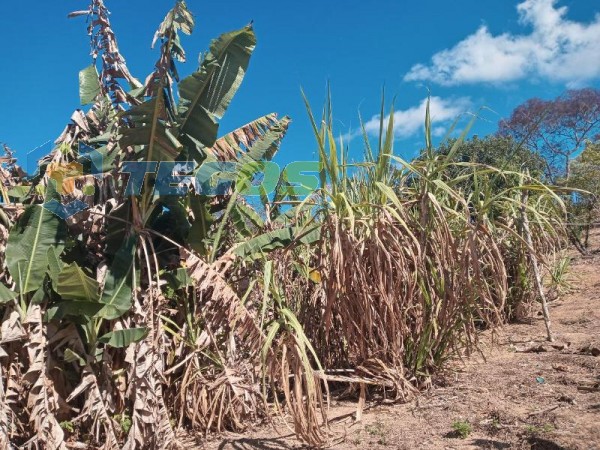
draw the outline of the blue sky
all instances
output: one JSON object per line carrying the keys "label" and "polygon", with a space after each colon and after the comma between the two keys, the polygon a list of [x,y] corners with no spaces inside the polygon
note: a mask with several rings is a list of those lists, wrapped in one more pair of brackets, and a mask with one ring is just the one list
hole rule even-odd
{"label": "blue sky", "polygon": [[[321,108],[328,80],[332,86],[335,116],[340,134],[352,136],[358,125],[358,110],[372,130],[379,109],[381,89],[385,83],[388,100],[396,96],[396,152],[410,159],[422,145],[423,102],[429,88],[433,97],[432,114],[436,133],[441,135],[456,116],[466,111],[475,112],[482,106],[490,108],[477,123],[472,133],[484,135],[495,131],[498,120],[529,97],[553,98],[569,87],[600,86],[600,0],[463,0],[455,3],[444,0],[369,0],[280,2],[264,7],[238,0],[211,2],[188,0],[188,6],[197,19],[194,35],[183,38],[189,61],[179,70],[184,76],[196,68],[198,52],[206,50],[210,41],[220,33],[242,27],[252,19],[259,40],[247,76],[220,126],[223,133],[271,111],[292,116],[293,122],[277,160],[283,163],[314,158],[315,146],[300,93],[302,86],[314,107]],[[70,0],[58,2],[1,2],[0,25],[6,39],[0,48],[1,72],[0,140],[14,148],[22,162],[30,150],[58,136],[78,103],[78,71],[90,64],[85,18],[66,19],[67,12],[86,8],[86,0]],[[120,48],[133,75],[142,80],[151,70],[158,53],[150,48],[153,33],[173,2],[160,0],[106,0]],[[359,158],[362,151],[360,138],[349,141],[351,154]]]}

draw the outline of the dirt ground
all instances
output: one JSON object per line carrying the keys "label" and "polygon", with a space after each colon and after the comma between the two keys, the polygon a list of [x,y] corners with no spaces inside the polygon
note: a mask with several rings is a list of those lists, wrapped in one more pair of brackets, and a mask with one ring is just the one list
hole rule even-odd
{"label": "dirt ground", "polygon": [[[330,428],[335,437],[332,449],[600,449],[600,278],[600,251],[596,250],[591,257],[584,258],[574,253],[571,268],[574,289],[551,304],[550,311],[557,344],[554,348],[545,341],[545,330],[541,315],[536,315],[532,323],[507,325],[498,333],[494,345],[488,334],[482,336],[483,350],[487,360],[475,356],[464,362],[457,362],[436,382],[434,387],[410,403],[397,405],[368,405],[361,422],[354,422],[355,403],[333,401],[330,413]],[[202,447],[210,450],[267,450],[304,448],[285,427],[278,432],[271,426],[240,434],[226,434],[215,437]],[[594,249],[600,248],[600,229],[594,233]],[[454,428],[464,431],[463,438]]]}

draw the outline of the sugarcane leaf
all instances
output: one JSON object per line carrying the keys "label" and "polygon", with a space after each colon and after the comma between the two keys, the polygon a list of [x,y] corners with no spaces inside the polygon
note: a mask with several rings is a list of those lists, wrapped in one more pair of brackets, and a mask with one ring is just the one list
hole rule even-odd
{"label": "sugarcane leaf", "polygon": [[281,323],[279,321],[275,321],[269,326],[267,335],[264,343],[261,349],[261,358],[264,364],[266,360],[270,350],[271,350],[272,344],[278,332],[281,327]]}

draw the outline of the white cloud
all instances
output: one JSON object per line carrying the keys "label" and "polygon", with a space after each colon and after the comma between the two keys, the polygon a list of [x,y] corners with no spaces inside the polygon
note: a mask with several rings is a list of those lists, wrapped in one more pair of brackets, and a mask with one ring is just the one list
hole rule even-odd
{"label": "white cloud", "polygon": [[[468,111],[472,104],[470,99],[466,97],[450,98],[446,99],[438,97],[431,97],[430,102],[430,114],[432,125],[432,134],[435,136],[443,136],[447,130],[448,125],[455,121],[460,115]],[[399,110],[394,112],[394,133],[396,138],[409,138],[423,132],[426,112],[427,99],[425,99],[417,105],[404,110]],[[380,127],[380,116],[376,115],[364,123],[365,129],[369,135],[374,136],[378,135]],[[348,141],[360,135],[363,132],[359,131],[354,133],[350,133],[344,136],[344,140]],[[389,115],[384,118],[384,129],[389,119]]]}
{"label": "white cloud", "polygon": [[486,26],[482,26],[474,33],[453,47],[437,53],[433,56],[429,65],[417,64],[404,76],[404,81],[429,81],[445,85],[454,85],[472,83],[498,83],[516,81],[521,79],[535,77],[576,86],[600,77],[600,14],[596,14],[592,22],[585,24],[566,19],[567,7],[556,7],[557,0],[525,0],[517,6],[520,22],[524,27],[531,27],[529,34],[508,34],[492,35]]}

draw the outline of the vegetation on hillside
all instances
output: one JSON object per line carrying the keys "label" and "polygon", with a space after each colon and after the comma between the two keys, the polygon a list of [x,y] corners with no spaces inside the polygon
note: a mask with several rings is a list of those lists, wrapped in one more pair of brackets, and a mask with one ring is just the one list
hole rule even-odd
{"label": "vegetation on hillside", "polygon": [[594,154],[600,141],[600,90],[592,88],[584,88],[577,90],[569,90],[555,99],[545,100],[534,98],[528,100],[514,110],[509,118],[500,122],[498,135],[512,138],[520,147],[525,148],[541,157],[545,165],[544,178],[549,182],[570,188],[576,194],[565,194],[564,199],[568,207],[568,234],[571,242],[581,253],[586,254],[590,227],[597,223],[597,188],[592,180],[599,174]]}
{"label": "vegetation on hillside", "polygon": [[571,176],[568,182],[568,186],[579,190],[568,199],[568,204],[570,227],[574,231],[575,239],[581,249],[586,253],[589,246],[590,229],[600,223],[600,142],[596,143],[589,143],[582,153],[575,158],[571,166]]}
{"label": "vegetation on hillside", "polygon": [[537,98],[530,99],[515,109],[509,118],[500,122],[499,127],[499,134],[503,136],[509,136],[543,156],[546,163],[546,175],[549,180],[556,183],[561,178],[566,180],[570,178],[572,160],[591,142],[598,141],[600,134],[600,91],[591,87],[578,90],[571,90],[552,100],[544,100]]}

